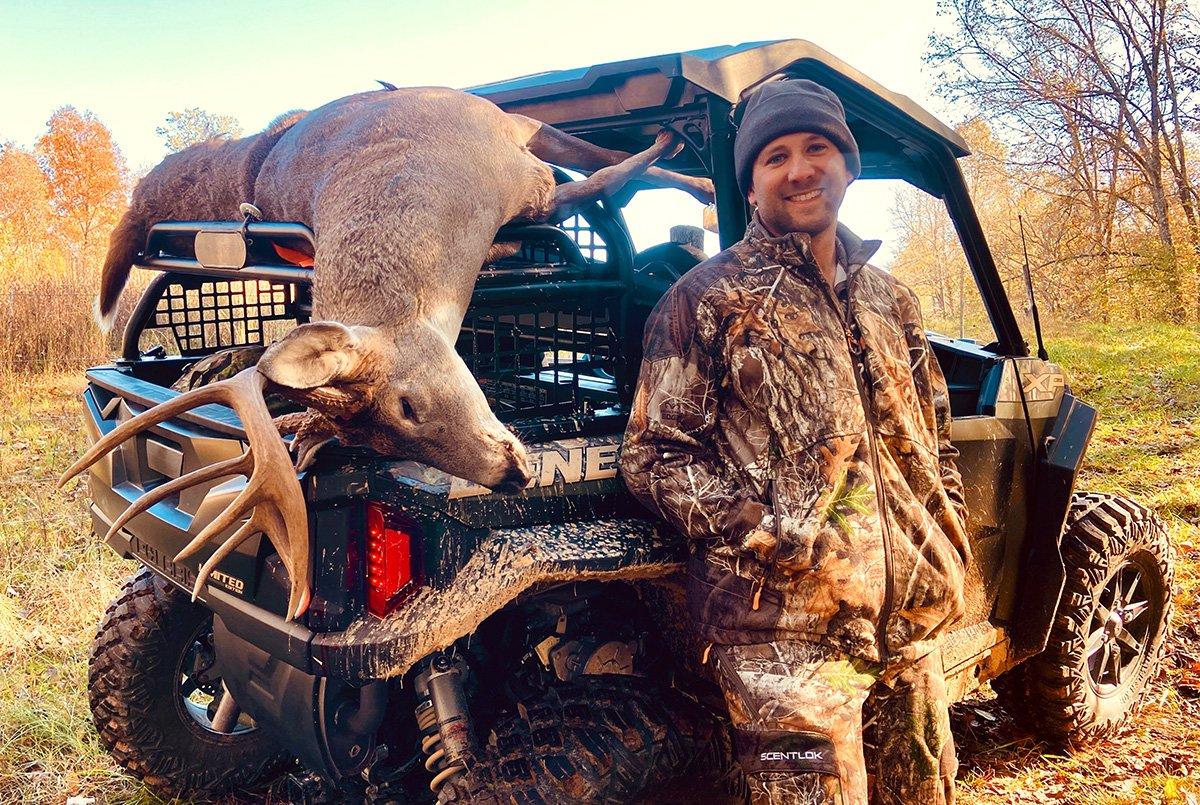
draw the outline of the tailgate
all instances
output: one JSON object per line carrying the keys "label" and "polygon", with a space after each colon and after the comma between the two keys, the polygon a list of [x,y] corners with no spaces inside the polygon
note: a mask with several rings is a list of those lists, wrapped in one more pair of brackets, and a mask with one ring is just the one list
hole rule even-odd
{"label": "tailgate", "polygon": [[[243,453],[245,446],[241,423],[231,409],[218,405],[206,405],[135,435],[98,461],[89,471],[89,489],[93,527],[101,538],[121,512],[143,493],[184,474]],[[161,501],[132,520],[108,542],[121,555],[135,557],[190,591],[198,569],[217,547],[246,520],[239,520],[195,555],[178,563],[171,559],[224,509],[246,485],[245,476],[233,476],[199,484]],[[113,367],[89,370],[89,385],[84,394],[89,438],[93,442],[122,423],[155,404],[177,396],[177,392],[143,381]],[[269,542],[254,534],[220,564],[209,582],[239,597],[250,600],[256,595],[264,551],[270,551]]]}

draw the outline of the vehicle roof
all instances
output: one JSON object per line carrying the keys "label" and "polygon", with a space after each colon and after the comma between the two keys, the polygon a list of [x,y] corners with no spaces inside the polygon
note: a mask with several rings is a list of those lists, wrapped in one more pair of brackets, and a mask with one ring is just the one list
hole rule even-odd
{"label": "vehicle roof", "polygon": [[966,142],[956,132],[905,95],[893,92],[818,46],[805,40],[793,39],[726,45],[537,74],[471,87],[468,91],[486,97],[508,111],[520,112],[553,125],[577,121],[619,118],[654,108],[682,106],[707,93],[734,104],[748,90],[775,75],[810,78],[833,90],[843,101],[852,130],[864,119],[893,121],[907,135],[941,140],[957,158],[970,154]]}

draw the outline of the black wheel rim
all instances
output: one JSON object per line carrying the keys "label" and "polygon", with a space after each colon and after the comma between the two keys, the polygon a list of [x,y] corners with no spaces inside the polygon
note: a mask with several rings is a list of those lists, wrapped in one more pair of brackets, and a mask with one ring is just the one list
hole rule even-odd
{"label": "black wheel rim", "polygon": [[193,723],[207,733],[225,736],[242,736],[257,729],[254,721],[245,713],[237,711],[231,729],[216,729],[213,722],[227,694],[219,676],[214,672],[215,660],[211,619],[207,619],[195,631],[186,643],[187,649],[183,654],[174,675],[176,682],[175,699],[180,710]]}
{"label": "black wheel rim", "polygon": [[1124,560],[1109,578],[1102,589],[1088,627],[1085,645],[1086,668],[1091,686],[1098,695],[1104,697],[1115,695],[1133,683],[1158,638],[1164,602],[1164,584],[1158,565],[1148,555],[1142,554]]}

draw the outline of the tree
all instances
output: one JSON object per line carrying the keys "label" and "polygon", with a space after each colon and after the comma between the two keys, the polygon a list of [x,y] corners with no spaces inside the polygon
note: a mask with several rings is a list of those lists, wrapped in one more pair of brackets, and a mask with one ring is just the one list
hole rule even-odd
{"label": "tree", "polygon": [[[970,101],[1013,140],[1018,156],[1012,165],[1034,175],[1058,177],[1052,192],[1062,194],[1062,203],[1083,213],[1077,220],[1086,225],[1097,264],[1106,274],[1124,270],[1121,257],[1145,270],[1164,253],[1168,270],[1159,277],[1178,301],[1183,270],[1200,252],[1200,213],[1196,184],[1188,158],[1187,141],[1196,128],[1200,54],[1200,24],[1182,0],[940,0],[940,12],[950,19],[950,31],[933,36],[927,60],[941,69],[939,85],[950,98]],[[1126,247],[1151,232],[1161,248],[1131,250]],[[1177,228],[1191,251],[1191,259],[1181,260],[1176,253]]]}
{"label": "tree", "polygon": [[34,154],[9,143],[2,143],[0,147],[0,265],[6,273],[37,266],[48,251],[53,251],[52,220],[49,185]]}
{"label": "tree", "polygon": [[[934,329],[953,334],[981,337],[991,332],[981,298],[969,273],[964,253],[944,201],[914,187],[905,187],[897,194],[891,215],[899,229],[899,248],[891,269],[921,297],[926,322]],[[1013,184],[1005,163],[1006,150],[986,122],[976,118],[959,126],[958,130],[973,152],[961,165],[980,220],[1003,278],[1011,282],[1011,232],[1017,226]]]}
{"label": "tree", "polygon": [[62,239],[75,267],[82,268],[106,242],[108,235],[126,205],[126,172],[123,158],[107,127],[90,112],[80,112],[72,106],[64,106],[54,112],[47,124],[47,132],[38,140],[37,150],[47,177],[56,230]]}
{"label": "tree", "polygon": [[196,106],[182,111],[173,111],[167,116],[165,125],[156,128],[156,133],[164,139],[165,146],[173,153],[178,152],[192,145],[217,137],[229,138],[240,136],[242,129],[235,117],[223,115],[214,115]]}

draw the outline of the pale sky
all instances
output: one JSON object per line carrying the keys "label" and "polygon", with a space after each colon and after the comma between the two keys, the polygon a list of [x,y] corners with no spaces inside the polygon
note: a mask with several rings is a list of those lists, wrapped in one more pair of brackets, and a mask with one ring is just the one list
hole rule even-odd
{"label": "pale sky", "polygon": [[[195,106],[237,118],[247,134],[258,130],[282,111],[315,107],[338,97],[376,87],[377,77],[399,85],[468,86],[538,72],[746,41],[806,38],[945,118],[948,110],[934,95],[931,77],[921,58],[936,19],[934,0],[915,2],[851,0],[835,3],[791,2],[569,2],[452,0],[440,3],[370,0],[343,2],[151,2],[144,0],[85,2],[0,0],[0,139],[31,147],[55,108],[68,103],[93,112],[110,128],[131,169],[141,171],[158,162],[166,152],[155,130],[170,112]],[[892,189],[860,183],[849,192],[841,217],[865,237],[891,238],[888,216]],[[696,223],[697,211],[683,201],[675,212],[663,211],[676,202],[658,199],[626,211],[640,249],[665,239],[669,223]]]}

